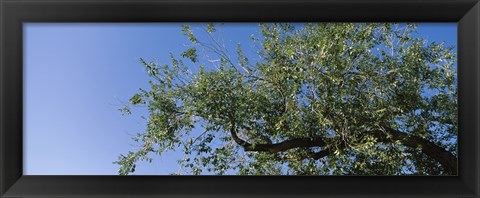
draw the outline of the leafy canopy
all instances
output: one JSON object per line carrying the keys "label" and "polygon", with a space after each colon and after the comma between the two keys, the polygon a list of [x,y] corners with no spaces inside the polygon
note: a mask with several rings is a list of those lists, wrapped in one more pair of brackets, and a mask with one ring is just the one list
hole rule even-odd
{"label": "leafy canopy", "polygon": [[[208,24],[203,33],[204,41],[188,26],[183,26],[182,33],[192,42],[179,59],[171,55],[171,64],[162,65],[141,59],[151,79],[149,91],[142,89],[129,100],[132,106],[146,105],[149,112],[146,131],[137,134],[134,140],[142,147],[125,155],[121,155],[116,163],[120,165],[119,175],[134,173],[136,163],[141,160],[151,161],[150,153],[159,155],[171,150],[181,150],[185,157],[178,162],[184,174],[301,175],[396,175],[408,174],[429,175],[457,175],[457,97],[455,55],[453,48],[442,43],[428,42],[415,33],[416,24],[338,23],[303,24],[259,24],[260,36],[251,38],[258,48],[255,61],[242,51],[242,46],[238,44],[236,55],[229,54],[217,33],[218,25]],[[130,113],[129,106],[122,109],[125,113]]]}

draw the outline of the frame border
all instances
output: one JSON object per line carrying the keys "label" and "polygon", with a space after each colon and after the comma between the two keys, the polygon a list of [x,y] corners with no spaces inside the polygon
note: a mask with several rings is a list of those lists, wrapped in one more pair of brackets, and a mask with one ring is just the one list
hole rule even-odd
{"label": "frame border", "polygon": [[[144,0],[137,1],[130,0],[0,0],[0,197],[210,197],[357,197],[480,197],[480,145],[479,133],[480,125],[480,5],[479,0],[424,0],[420,1],[408,0],[301,0],[297,1],[277,0]],[[458,35],[459,139],[459,176],[405,176],[401,177],[389,176],[236,176],[89,176],[23,176],[23,22],[188,22],[268,22],[272,21],[341,22],[458,22]]]}

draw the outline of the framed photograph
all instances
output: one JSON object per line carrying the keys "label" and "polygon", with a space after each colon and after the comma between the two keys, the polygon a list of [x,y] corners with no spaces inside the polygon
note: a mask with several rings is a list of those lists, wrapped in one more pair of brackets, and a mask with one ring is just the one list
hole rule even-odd
{"label": "framed photograph", "polygon": [[399,1],[328,0],[298,1],[269,0],[236,1],[101,0],[31,1],[0,0],[0,197],[480,197],[479,151],[480,5],[477,0]]}

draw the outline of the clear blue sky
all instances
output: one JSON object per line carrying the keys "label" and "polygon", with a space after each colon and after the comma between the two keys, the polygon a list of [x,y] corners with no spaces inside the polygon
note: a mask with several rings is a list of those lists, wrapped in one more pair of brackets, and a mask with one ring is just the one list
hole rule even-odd
{"label": "clear blue sky", "polygon": [[[141,109],[133,109],[133,115],[123,116],[118,110],[140,88],[148,89],[148,77],[138,59],[155,60],[161,64],[170,64],[169,52],[178,55],[187,48],[188,40],[181,33],[181,24],[175,23],[113,24],[97,24],[25,23],[24,29],[24,175],[117,175],[118,165],[112,163],[121,154],[125,154],[135,146],[130,136],[145,129],[145,121],[139,117],[147,112]],[[178,172],[177,160],[181,158],[182,154],[170,152],[160,157],[155,157],[152,163],[143,162],[137,166],[135,175],[161,175]],[[418,26],[419,36],[438,42],[445,41],[449,45],[457,46],[457,25],[453,23],[423,23]],[[235,49],[238,42],[242,43],[245,53],[252,53],[247,50],[251,40],[248,38],[258,30],[257,24],[227,24],[220,29],[225,41],[231,49]],[[193,26],[193,31],[201,30]]]}

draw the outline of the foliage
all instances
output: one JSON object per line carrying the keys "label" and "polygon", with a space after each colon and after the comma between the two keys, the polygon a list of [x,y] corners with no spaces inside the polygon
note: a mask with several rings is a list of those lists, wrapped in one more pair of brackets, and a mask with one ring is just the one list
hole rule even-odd
{"label": "foliage", "polygon": [[[339,23],[316,23],[312,24],[260,24],[260,38],[252,37],[253,42],[260,42],[258,53],[260,59],[252,61],[243,53],[241,44],[237,46],[236,59],[232,59],[216,36],[217,27],[209,23],[204,33],[211,42],[203,42],[189,26],[183,26],[182,31],[191,42],[190,48],[181,54],[182,58],[171,57],[171,64],[163,65],[141,60],[151,78],[149,90],[141,90],[130,99],[131,105],[146,105],[149,112],[146,131],[139,134],[133,139],[141,145],[140,149],[121,156],[116,163],[120,165],[119,175],[129,174],[135,172],[135,164],[140,160],[150,160],[148,153],[161,154],[170,150],[181,149],[185,156],[178,164],[189,174],[294,175],[455,175],[457,170],[457,99],[455,55],[453,48],[415,36],[415,24]],[[198,52],[209,53],[209,57],[216,57],[206,62],[199,61]]]}

